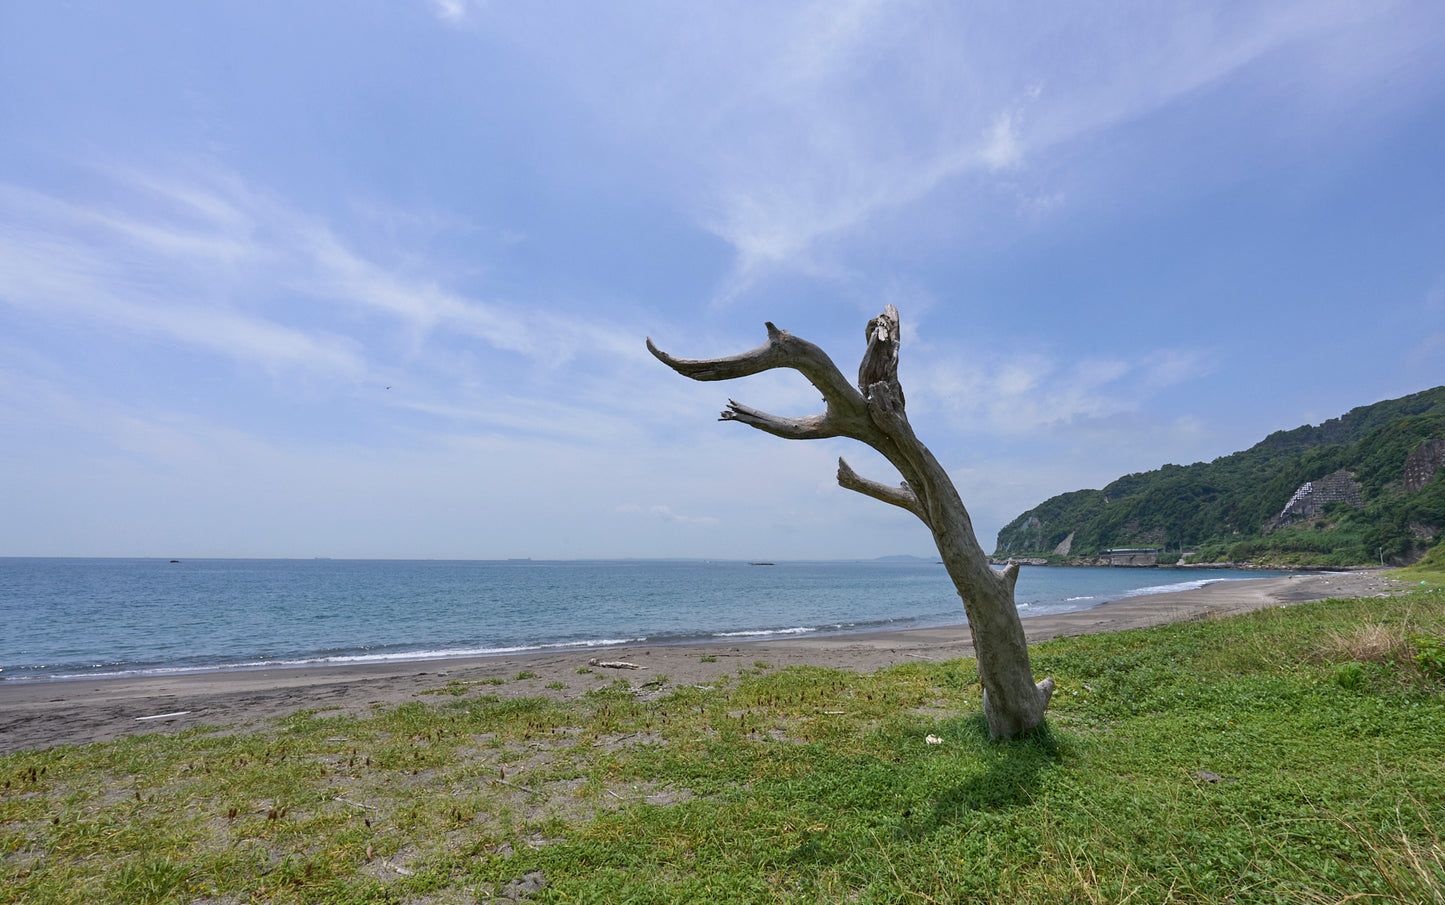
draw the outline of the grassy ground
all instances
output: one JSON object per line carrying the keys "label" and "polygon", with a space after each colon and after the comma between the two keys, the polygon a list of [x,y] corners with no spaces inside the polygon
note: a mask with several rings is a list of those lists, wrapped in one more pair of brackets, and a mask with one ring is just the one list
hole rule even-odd
{"label": "grassy ground", "polygon": [[1056,676],[1059,684],[1047,729],[1015,743],[988,742],[972,662],[918,663],[866,676],[819,669],[775,670],[762,661],[710,689],[617,681],[574,703],[498,698],[484,685],[453,684],[423,701],[356,719],[306,712],[259,733],[204,730],[0,757],[0,902],[351,902],[468,903],[496,898],[538,902],[1430,902],[1445,903],[1445,665],[1445,589],[1425,585],[1406,597],[1311,604],[1209,622],[1060,640],[1034,647],[1036,673]]}

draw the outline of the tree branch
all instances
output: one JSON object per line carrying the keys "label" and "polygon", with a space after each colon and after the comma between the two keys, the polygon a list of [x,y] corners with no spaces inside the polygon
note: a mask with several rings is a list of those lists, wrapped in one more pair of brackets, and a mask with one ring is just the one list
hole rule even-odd
{"label": "tree branch", "polygon": [[906,482],[895,487],[861,477],[854,472],[844,459],[840,457],[837,478],[838,484],[842,487],[899,507],[911,512],[931,528],[931,522],[925,509]]}
{"label": "tree branch", "polygon": [[747,406],[730,399],[728,409],[720,413],[719,421],[737,421],[786,439],[822,439],[841,435],[840,431],[828,414],[796,418],[777,416]]}
{"label": "tree branch", "polygon": [[713,359],[680,359],[663,352],[648,337],[646,345],[652,354],[679,374],[701,381],[728,380],[777,368],[789,368],[799,371],[821,392],[830,409],[837,407],[842,415],[855,416],[863,411],[864,399],[821,348],[777,328],[767,322],[768,340],[757,348],[737,355]]}
{"label": "tree branch", "polygon": [[1003,571],[1002,576],[1011,593],[1015,587],[1019,576],[1020,568],[1020,564],[1016,561],[1010,561],[1005,567]]}
{"label": "tree branch", "polygon": [[859,367],[858,388],[866,398],[872,395],[871,386],[880,382],[888,384],[896,391],[901,403],[903,395],[897,376],[901,335],[897,309],[891,304],[886,306],[882,313],[869,321],[866,329],[867,347]]}

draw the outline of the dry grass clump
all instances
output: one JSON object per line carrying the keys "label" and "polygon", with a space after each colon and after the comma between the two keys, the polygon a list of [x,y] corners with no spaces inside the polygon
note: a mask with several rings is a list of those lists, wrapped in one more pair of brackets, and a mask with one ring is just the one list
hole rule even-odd
{"label": "dry grass clump", "polygon": [[1410,633],[1408,623],[1403,621],[1396,624],[1377,622],[1367,622],[1347,629],[1326,631],[1314,652],[1316,661],[1327,662],[1345,661],[1349,662],[1391,664],[1408,662],[1410,651]]}
{"label": "dry grass clump", "polygon": [[1432,606],[1422,610],[1406,609],[1398,619],[1361,621],[1354,626],[1324,629],[1307,649],[1307,658],[1314,663],[1335,664],[1334,682],[1348,689],[1363,687],[1369,673],[1377,680],[1384,676],[1391,676],[1411,684],[1445,683],[1445,633],[1441,633],[1441,613]]}

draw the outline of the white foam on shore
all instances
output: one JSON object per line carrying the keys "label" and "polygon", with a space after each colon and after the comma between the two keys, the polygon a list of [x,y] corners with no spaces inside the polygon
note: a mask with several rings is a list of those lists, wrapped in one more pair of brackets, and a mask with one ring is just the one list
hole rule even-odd
{"label": "white foam on shore", "polygon": [[748,637],[762,637],[776,635],[793,635],[810,633],[818,630],[811,627],[794,627],[785,629],[769,630],[751,630],[713,633],[710,637],[725,638]]}
{"label": "white foam on shore", "polygon": [[1249,578],[1206,578],[1164,585],[1152,586],[1127,591],[1120,594],[1118,599],[1194,590],[1198,589],[1210,584],[1230,581],[1253,580]]}
{"label": "white foam on shore", "polygon": [[273,666],[301,666],[323,664],[351,664],[375,662],[411,661],[481,657],[552,650],[582,649],[608,647],[645,642],[647,637],[616,639],[596,639],[573,642],[488,648],[463,648],[423,651],[331,656],[272,661],[262,665]]}
{"label": "white foam on shore", "polygon": [[6,680],[35,681],[69,679],[130,678],[183,675],[244,670],[399,662],[414,662],[481,657],[499,656],[508,654],[612,647],[647,642],[647,637],[613,639],[592,639],[583,641],[503,647],[446,649],[365,654],[323,656],[269,660],[257,660],[196,666],[146,667],[98,672],[71,673],[37,676],[7,676]]}

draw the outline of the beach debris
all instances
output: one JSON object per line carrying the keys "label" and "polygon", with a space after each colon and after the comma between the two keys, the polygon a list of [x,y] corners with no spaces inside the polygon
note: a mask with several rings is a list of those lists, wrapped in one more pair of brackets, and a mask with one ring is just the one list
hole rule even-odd
{"label": "beach debris", "polygon": [[588,661],[588,665],[594,667],[618,669],[628,669],[635,670],[648,669],[649,667],[625,661],[603,661],[596,658],[592,658]]}
{"label": "beach debris", "polygon": [[165,719],[177,717],[189,714],[191,711],[187,710],[140,717],[134,718],[138,721],[147,721]]}
{"label": "beach debris", "polygon": [[926,744],[931,746],[944,744],[942,739],[929,733],[925,739]]}

